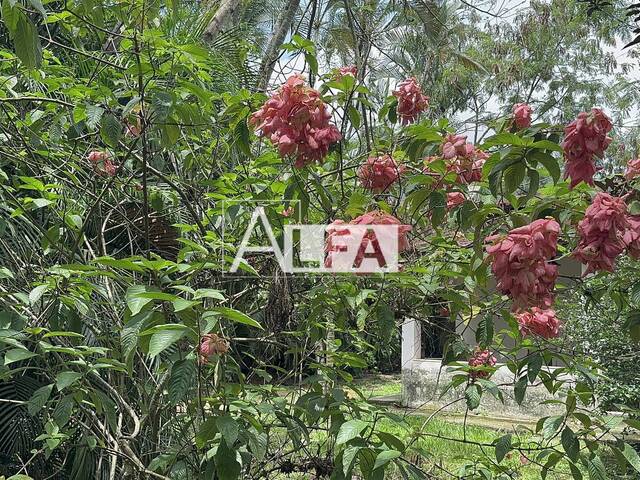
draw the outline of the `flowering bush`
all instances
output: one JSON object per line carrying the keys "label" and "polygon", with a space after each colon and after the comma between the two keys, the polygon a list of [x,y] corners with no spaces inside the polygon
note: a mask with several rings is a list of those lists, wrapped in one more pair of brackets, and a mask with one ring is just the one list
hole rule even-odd
{"label": "flowering bush", "polygon": [[470,368],[470,376],[473,380],[479,378],[484,379],[490,377],[491,373],[485,369],[488,367],[493,367],[497,364],[497,359],[490,350],[486,349],[482,350],[477,346],[472,355],[468,360],[468,364]]}
{"label": "flowering bush", "polygon": [[459,192],[448,192],[446,200],[446,208],[449,210],[454,208],[464,203],[466,199],[463,193]]}
{"label": "flowering bush", "polygon": [[398,103],[397,112],[400,118],[402,124],[408,124],[414,122],[422,112],[426,111],[429,105],[429,98],[423,94],[420,86],[415,78],[411,77],[399,83],[396,90],[393,91],[393,95],[397,98]]}
{"label": "flowering bush", "polygon": [[534,335],[547,339],[555,338],[559,335],[560,321],[557,319],[555,311],[550,309],[543,309],[536,307],[532,307],[531,311],[527,311],[516,315],[520,331],[523,336]]}
{"label": "flowering bush", "polygon": [[206,363],[215,355],[224,355],[229,351],[230,345],[228,341],[214,333],[203,335],[198,348],[198,355],[201,363]]}
{"label": "flowering bush", "polygon": [[87,157],[88,161],[92,164],[94,171],[98,174],[102,176],[114,176],[117,171],[116,165],[112,162],[111,157],[109,153],[104,151],[91,151]]}
{"label": "flowering bush", "polygon": [[315,161],[320,161],[327,155],[330,145],[340,140],[341,135],[337,128],[330,122],[331,116],[317,91],[307,86],[300,75],[293,75],[286,82],[260,109],[251,116],[250,124],[255,126],[261,136],[268,137],[277,148],[282,157],[290,155],[295,157],[294,167],[301,168]]}
{"label": "flowering bush", "polygon": [[640,176],[640,158],[634,158],[636,159],[631,159],[627,162],[627,166],[624,175],[627,180],[631,180],[639,176]]}
{"label": "flowering bush", "polygon": [[448,134],[444,139],[440,148],[441,154],[447,166],[447,171],[454,172],[457,174],[457,182],[468,184],[474,182],[480,181],[482,177],[482,168],[489,155],[485,152],[477,148],[471,143],[466,141],[467,137],[462,135]]}
{"label": "flowering bush", "polygon": [[602,110],[594,108],[589,112],[581,112],[575,120],[565,127],[564,131],[565,135],[562,144],[566,161],[565,178],[570,178],[570,187],[573,188],[581,182],[594,186],[593,177],[597,170],[594,157],[602,158],[605,151],[612,141],[608,134],[612,128],[611,121]]}
{"label": "flowering bush", "polygon": [[338,80],[345,76],[350,76],[355,78],[357,74],[357,67],[354,65],[347,65],[349,66],[345,66],[338,68],[335,76],[336,80]]}
{"label": "flowering bush", "polygon": [[393,183],[399,179],[400,175],[403,171],[403,167],[399,166],[391,156],[386,154],[378,157],[369,157],[365,163],[360,166],[357,173],[363,187],[374,192],[380,193],[388,189]]}
{"label": "flowering bush", "polygon": [[517,128],[520,129],[528,128],[531,124],[531,118],[532,108],[525,103],[519,103],[514,105],[512,110],[514,123]]}
{"label": "flowering bush", "polygon": [[578,223],[578,231],[580,239],[578,246],[573,255],[577,259],[587,266],[585,274],[602,270],[611,272],[614,268],[616,259],[624,250],[626,246],[624,237],[627,230],[630,226],[627,215],[627,207],[623,199],[615,197],[603,192],[598,192],[594,198],[592,204],[587,208],[584,218]]}
{"label": "flowering bush", "polygon": [[487,252],[492,262],[491,268],[497,280],[498,289],[512,298],[516,309],[534,306],[549,307],[553,300],[553,290],[557,276],[557,266],[548,262],[556,255],[557,244],[560,227],[556,221],[551,219],[539,219],[528,225],[511,230],[506,237],[494,236],[488,237],[486,241],[495,241],[493,245],[487,247]]}

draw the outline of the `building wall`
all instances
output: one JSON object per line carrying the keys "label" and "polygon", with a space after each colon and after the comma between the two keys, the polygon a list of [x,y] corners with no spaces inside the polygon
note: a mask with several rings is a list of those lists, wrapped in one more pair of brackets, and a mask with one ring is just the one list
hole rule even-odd
{"label": "building wall", "polygon": [[[443,407],[444,411],[458,412],[466,410],[464,396],[464,384],[443,394],[444,389],[451,379],[454,373],[447,372],[447,367],[443,366],[440,359],[420,359],[420,322],[413,319],[409,319],[404,322],[402,329],[402,402],[404,406],[415,408],[437,409]],[[490,380],[500,386],[504,400],[504,404],[487,392],[484,392],[480,406],[475,413],[505,417],[532,418],[560,413],[565,410],[563,405],[541,403],[548,399],[564,400],[562,393],[553,397],[542,384],[529,385],[522,405],[518,405],[513,395],[514,374],[505,366],[500,366]],[[556,367],[545,367],[551,369]]]}

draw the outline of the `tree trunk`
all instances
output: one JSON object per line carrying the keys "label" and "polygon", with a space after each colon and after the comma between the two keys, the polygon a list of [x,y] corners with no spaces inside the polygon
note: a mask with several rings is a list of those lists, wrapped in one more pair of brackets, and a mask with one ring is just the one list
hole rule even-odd
{"label": "tree trunk", "polygon": [[259,74],[258,87],[261,90],[266,90],[276,62],[279,56],[279,50],[281,45],[284,41],[293,21],[296,12],[300,4],[300,0],[288,0],[275,26],[273,34],[267,46],[261,65]]}
{"label": "tree trunk", "polygon": [[214,16],[206,28],[203,34],[204,41],[210,42],[213,41],[218,34],[221,33],[240,6],[242,0],[221,0],[220,4]]}

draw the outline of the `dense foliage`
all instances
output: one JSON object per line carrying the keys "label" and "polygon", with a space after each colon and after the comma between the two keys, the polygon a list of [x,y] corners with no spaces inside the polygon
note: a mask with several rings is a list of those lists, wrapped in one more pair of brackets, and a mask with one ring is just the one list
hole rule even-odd
{"label": "dense foliage", "polygon": [[[610,356],[636,353],[640,320],[636,271],[617,270],[616,263],[637,265],[640,234],[636,149],[621,122],[634,107],[637,94],[631,81],[595,78],[620,73],[605,47],[628,32],[623,5],[608,4],[592,9],[578,1],[533,2],[509,16],[454,2],[372,1],[196,2],[2,1],[0,89],[0,474],[12,479],[171,478],[353,478],[515,478],[533,467],[536,476],[599,479],[640,473],[640,457],[622,430],[639,428],[637,397],[598,394],[603,378],[615,376]],[[370,403],[351,381],[375,358],[389,358],[389,345],[410,318],[441,329],[443,365],[467,415],[489,397],[523,403],[535,386],[547,389],[555,410],[530,431],[514,430],[497,436],[453,471],[433,459],[423,445],[428,426],[438,411],[416,426],[401,415]],[[284,274],[272,254],[246,253],[238,274],[229,274],[255,205],[261,205],[280,245],[287,225],[300,223],[329,225],[325,261],[330,263],[350,226],[396,225],[403,268],[397,273],[314,275]],[[596,297],[605,310],[615,304],[616,349],[566,337],[562,326],[573,314],[561,299]],[[563,276],[562,261],[583,263],[585,276]],[[584,331],[602,332],[602,320],[580,315]],[[491,380],[499,369],[510,377],[506,384]],[[470,444],[465,422],[462,436],[447,441]],[[474,329],[475,345],[462,340],[467,329]],[[370,228],[361,245],[374,242]]]}

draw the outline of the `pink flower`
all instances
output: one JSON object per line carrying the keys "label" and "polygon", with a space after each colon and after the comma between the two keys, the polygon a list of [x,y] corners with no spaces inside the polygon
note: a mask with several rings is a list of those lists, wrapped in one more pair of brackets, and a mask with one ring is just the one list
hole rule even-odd
{"label": "pink flower", "polygon": [[116,165],[114,165],[108,152],[100,151],[92,151],[87,155],[87,160],[91,163],[93,167],[95,172],[99,175],[112,177],[117,173],[117,169]]}
{"label": "pink flower", "polygon": [[635,158],[637,159],[632,159],[627,162],[627,167],[624,175],[627,180],[631,180],[639,176],[640,176],[640,158]]}
{"label": "pink flower", "polygon": [[199,358],[201,363],[206,363],[214,355],[225,355],[229,350],[230,346],[228,341],[214,333],[203,336],[198,347]]}
{"label": "pink flower", "polygon": [[447,200],[446,207],[448,211],[460,205],[466,201],[465,197],[463,193],[459,192],[448,192],[447,195]]}
{"label": "pink flower", "polygon": [[[357,217],[349,223],[340,220],[336,220],[328,227],[325,248],[327,255],[325,259],[325,267],[330,268],[335,268],[334,263],[334,257],[336,253],[343,250],[342,245],[349,244],[351,245],[357,241],[349,228],[349,225],[398,225],[397,236],[397,241],[398,253],[405,251],[409,248],[409,243],[407,237],[407,233],[411,230],[411,226],[402,224],[398,219],[391,215],[381,211],[371,211]],[[365,256],[366,249],[372,244],[380,249],[379,242],[386,242],[385,237],[368,230],[360,240],[360,246],[355,258],[354,263],[356,267],[360,266]],[[348,238],[337,243],[336,239],[339,236]]]}
{"label": "pink flower", "polygon": [[629,226],[625,232],[623,238],[626,245],[627,251],[630,256],[637,260],[640,259],[640,216],[627,215],[627,219]]}
{"label": "pink flower", "polygon": [[547,339],[556,338],[559,334],[560,321],[557,319],[555,311],[550,309],[542,309],[534,306],[531,310],[516,315],[519,326],[520,333],[524,336],[531,335],[536,335]]}
{"label": "pink flower", "polygon": [[481,378],[487,378],[490,376],[490,372],[486,371],[486,367],[494,367],[498,361],[489,349],[482,350],[477,346],[470,358],[469,357],[468,364],[470,368],[470,376],[472,379]]}
{"label": "pink flower", "polygon": [[604,152],[611,142],[611,138],[606,135],[612,128],[611,121],[601,109],[594,108],[589,112],[582,112],[564,129],[565,137],[562,144],[566,161],[565,178],[571,178],[570,187],[572,189],[582,181],[593,186],[593,177],[597,169],[595,163],[594,156],[600,158],[604,157]]}
{"label": "pink flower", "polygon": [[366,162],[359,169],[357,173],[363,187],[378,193],[385,191],[398,179],[404,168],[399,166],[389,154],[377,157],[369,157]]}
{"label": "pink flower", "polygon": [[580,238],[579,245],[572,255],[587,266],[586,273],[603,270],[613,272],[616,257],[622,253],[626,247],[625,234],[630,225],[627,216],[627,206],[622,198],[615,197],[600,191],[594,198],[592,204],[587,208],[584,218],[578,223],[578,231]]}
{"label": "pink flower", "polygon": [[473,144],[466,141],[467,137],[462,135],[447,134],[444,139],[440,147],[442,157],[447,165],[447,172],[453,172],[457,173],[457,182],[468,184],[482,179],[482,168],[489,155],[485,152],[476,148]]}
{"label": "pink flower", "polygon": [[350,76],[355,78],[357,74],[357,67],[354,65],[348,65],[350,66],[345,66],[338,68],[335,77],[336,80],[340,80],[342,77],[346,76]]}
{"label": "pink flower", "polygon": [[558,238],[560,230],[559,224],[554,219],[539,219],[528,225],[511,230],[505,237],[491,236],[486,240],[496,242],[487,248],[488,254],[492,261],[492,271],[497,280],[497,286],[500,291],[513,299],[515,308],[526,308],[530,306],[550,306],[553,300],[553,290],[557,276],[557,266],[547,262],[556,255]]}
{"label": "pink flower", "polygon": [[336,126],[330,123],[330,114],[327,110],[326,105],[320,97],[319,92],[305,85],[303,78],[299,75],[293,75],[286,82],[261,108],[250,117],[249,123],[259,130],[261,136],[266,137],[278,148],[281,158],[293,154],[296,158],[294,165],[298,169],[316,161],[320,161],[328,154],[329,146],[341,139],[341,135]]}
{"label": "pink flower", "polygon": [[528,128],[531,124],[531,118],[532,108],[525,103],[519,103],[514,105],[512,110],[514,122],[517,128],[520,129]]}
{"label": "pink flower", "polygon": [[288,207],[281,212],[281,215],[287,218],[291,216],[294,212],[294,208],[292,207]]}
{"label": "pink flower", "polygon": [[421,113],[427,109],[429,105],[429,97],[425,96],[422,91],[420,86],[415,78],[411,77],[399,83],[396,90],[391,93],[398,99],[397,112],[403,125],[411,123],[415,121]]}

